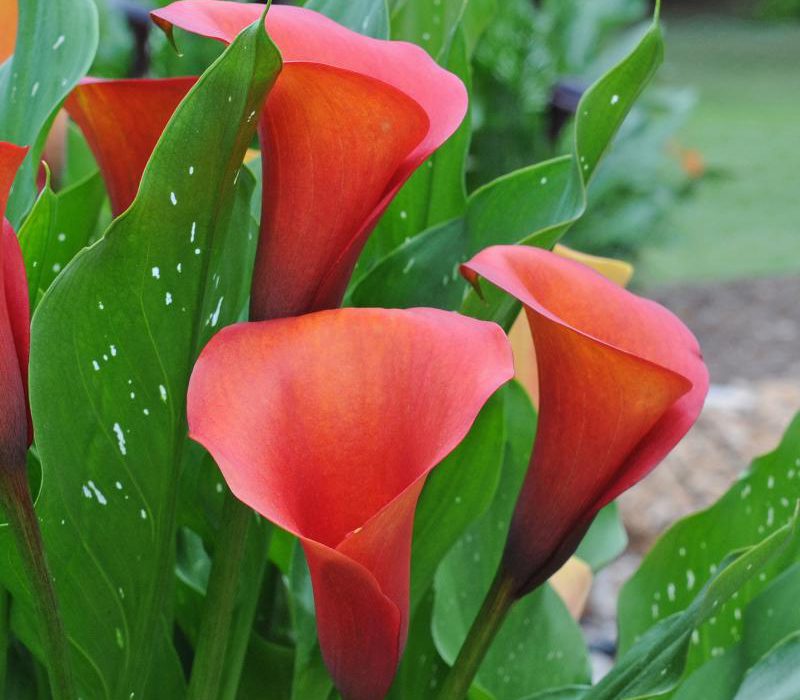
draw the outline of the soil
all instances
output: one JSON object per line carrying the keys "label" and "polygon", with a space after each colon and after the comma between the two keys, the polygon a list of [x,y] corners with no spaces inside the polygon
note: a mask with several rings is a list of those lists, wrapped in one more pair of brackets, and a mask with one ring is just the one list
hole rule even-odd
{"label": "soil", "polygon": [[649,290],[647,294],[677,313],[698,337],[710,370],[712,384],[704,410],[696,425],[665,461],[653,473],[620,499],[621,511],[631,540],[627,553],[597,576],[583,622],[592,649],[596,675],[608,668],[614,650],[616,601],[620,586],[635,570],[642,556],[662,532],[677,519],[714,503],[755,457],[774,448],[800,406],[800,277],[781,277]]}

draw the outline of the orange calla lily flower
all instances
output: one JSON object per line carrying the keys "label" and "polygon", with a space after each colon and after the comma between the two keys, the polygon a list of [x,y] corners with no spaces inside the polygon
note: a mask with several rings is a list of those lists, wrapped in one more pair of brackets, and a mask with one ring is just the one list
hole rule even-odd
{"label": "orange calla lily flower", "polygon": [[598,511],[649,473],[681,439],[699,415],[708,387],[708,374],[695,338],[679,319],[660,305],[632,294],[587,267],[544,250],[521,246],[498,246],[485,249],[462,267],[463,274],[476,286],[482,277],[523,302],[535,343],[540,389],[540,416],[531,463],[516,506],[502,565],[514,582],[517,596],[528,592],[552,576],[573,553]]}
{"label": "orange calla lily flower", "polygon": [[32,433],[27,394],[27,384],[30,335],[28,290],[24,263],[20,247],[12,227],[4,217],[10,189],[16,174],[27,152],[26,148],[0,141],[0,220],[2,227],[0,234],[0,469],[18,468],[25,465],[25,453],[32,440]]}
{"label": "orange calla lily flower", "polygon": [[309,564],[314,591],[319,637],[324,658],[338,688],[348,700],[377,700],[387,693],[405,643],[408,622],[410,549],[414,510],[426,476],[464,437],[488,397],[514,374],[509,342],[498,326],[439,310],[343,309],[228,327],[215,336],[201,354],[190,381],[188,400],[189,435],[210,450],[235,496],[300,539]]}
{"label": "orange calla lily flower", "polygon": [[[351,31],[313,11],[295,7],[273,6],[267,14],[266,28],[283,55],[284,67],[267,101],[259,126],[263,154],[264,182],[261,233],[254,274],[251,318],[266,319],[339,306],[358,255],[381,214],[414,170],[457,129],[467,110],[467,93],[459,78],[439,67],[423,49],[408,43],[376,40]],[[211,0],[181,0],[151,13],[155,22],[170,34],[174,26],[229,43],[241,29],[260,18],[264,5]]]}
{"label": "orange calla lily flower", "polygon": [[129,207],[136,195],[143,171],[164,128],[180,102],[196,81],[194,77],[152,80],[144,79],[110,80],[85,79],[71,92],[64,107],[82,130],[103,174],[111,203],[112,211],[115,216]]}
{"label": "orange calla lily flower", "polygon": [[4,0],[0,5],[0,63],[6,60],[14,51],[16,40],[18,17],[18,7],[17,0]]}
{"label": "orange calla lily flower", "polygon": [[[527,391],[534,407],[538,409],[539,395],[538,376],[535,349],[524,309],[519,315],[509,332],[509,337],[515,357],[516,379]],[[628,284],[633,274],[633,266],[625,261],[583,253],[557,243],[553,250],[553,254],[582,263],[602,274],[612,281],[624,287]]]}

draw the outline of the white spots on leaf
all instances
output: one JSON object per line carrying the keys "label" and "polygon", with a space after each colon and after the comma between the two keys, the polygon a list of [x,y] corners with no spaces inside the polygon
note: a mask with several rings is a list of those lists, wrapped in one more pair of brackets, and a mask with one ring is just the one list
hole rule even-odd
{"label": "white spots on leaf", "polygon": [[154,266],[151,270],[151,274],[154,279],[160,279],[160,269],[158,266]]}
{"label": "white spots on leaf", "polygon": [[100,370],[100,366],[97,360],[93,360],[92,363],[93,368],[96,372]]}
{"label": "white spots on leaf", "polygon": [[683,558],[684,557],[686,556],[687,552],[686,548],[682,546],[682,547],[679,548],[678,552],[679,556]]}
{"label": "white spots on leaf", "polygon": [[173,298],[171,293],[166,291],[165,296],[165,305],[170,306],[173,302]]}
{"label": "white spots on leaf", "polygon": [[182,271],[182,263],[178,262],[176,266],[176,271],[180,274]]}
{"label": "white spots on leaf", "polygon": [[177,200],[175,192],[173,191],[174,192],[170,192],[170,202],[171,202],[173,206],[177,206]]}
{"label": "white spots on leaf", "polygon": [[700,642],[700,637],[699,632],[696,628],[692,633],[691,637],[692,643],[697,646]]}
{"label": "white spots on leaf", "polygon": [[775,480],[774,476],[770,475],[768,478],[767,483],[767,488],[769,489],[773,489],[775,485]]}
{"label": "white spots on leaf", "polygon": [[121,490],[123,489],[123,485],[120,481],[116,481],[115,484],[115,488],[116,486],[117,490]]}
{"label": "white spots on leaf", "polygon": [[149,416],[150,412],[148,408],[144,408],[143,410],[143,414],[146,416]]}
{"label": "white spots on leaf", "polygon": [[58,37],[52,46],[52,50],[56,51],[57,50],[62,46],[65,41],[65,37],[63,34]]}
{"label": "white spots on leaf", "polygon": [[209,320],[211,327],[215,327],[219,321],[219,317],[221,309],[221,307],[224,297],[220,297],[214,310],[211,315]]}
{"label": "white spots on leaf", "polygon": [[62,232],[57,235],[57,240],[62,243],[66,241],[66,234],[63,232]]}
{"label": "white spots on leaf", "polygon": [[767,519],[766,523],[767,527],[772,527],[774,524],[774,515],[775,515],[773,507],[769,507],[767,513]]}
{"label": "white spots on leaf", "polygon": [[695,585],[696,579],[694,572],[690,569],[687,569],[686,574],[686,586],[688,591],[692,591]]}
{"label": "white spots on leaf", "polygon": [[122,455],[126,455],[127,453],[126,443],[124,434],[120,424],[115,422],[112,427],[113,430],[116,435],[118,443],[118,447]]}
{"label": "white spots on leaf", "polygon": [[194,254],[196,255],[200,255],[201,253],[201,249],[199,248],[195,248],[194,250]]}
{"label": "white spots on leaf", "polygon": [[112,357],[115,357],[117,354],[117,350],[116,346],[112,344],[112,345],[109,346],[110,352]]}
{"label": "white spots on leaf", "polygon": [[146,520],[147,518],[147,511],[146,513],[145,509],[140,509],[139,513],[142,520]]}
{"label": "white spots on leaf", "polygon": [[742,489],[740,493],[741,499],[745,499],[749,496],[752,491],[751,485],[747,484],[742,488]]}
{"label": "white spots on leaf", "polygon": [[133,392],[130,392],[129,396],[131,400],[134,400],[136,396],[135,392],[131,391]]}
{"label": "white spots on leaf", "polygon": [[676,588],[674,583],[668,583],[667,588],[667,596],[670,602],[674,602],[676,598]]}
{"label": "white spots on leaf", "polygon": [[105,309],[104,303],[102,301],[98,301],[98,309],[102,311],[103,310]]}
{"label": "white spots on leaf", "polygon": [[403,210],[401,210],[399,214],[400,219],[405,220],[408,218],[408,214],[407,211]]}
{"label": "white spots on leaf", "polygon": [[194,166],[192,165],[190,165],[188,169],[188,172],[191,177],[194,173]]}
{"label": "white spots on leaf", "polygon": [[93,498],[92,497],[92,493],[90,489],[89,489],[87,485],[83,485],[82,487],[82,491],[85,497],[89,499]]}
{"label": "white spots on leaf", "polygon": [[252,121],[256,113],[256,110],[252,110],[249,114],[247,118],[247,121],[248,123]]}
{"label": "white spots on leaf", "polygon": [[40,84],[37,80],[33,85],[31,91],[31,97],[35,97],[39,89]]}
{"label": "white spots on leaf", "polygon": [[548,178],[543,176],[540,180],[540,184],[542,185],[546,185],[548,181]]}
{"label": "white spots on leaf", "polygon": [[104,495],[97,487],[92,480],[89,480],[87,484],[89,489],[92,491],[99,504],[104,506],[107,505],[107,500]]}
{"label": "white spots on leaf", "polygon": [[223,491],[223,486],[221,482],[218,482],[215,487],[216,492],[218,493],[222,493]]}
{"label": "white spots on leaf", "polygon": [[611,96],[610,103],[612,105],[614,105],[618,103],[620,98],[618,94],[615,94]]}
{"label": "white spots on leaf", "polygon": [[61,271],[62,267],[60,263],[54,263],[52,267],[52,271],[55,273],[59,273]]}
{"label": "white spots on leaf", "polygon": [[196,221],[193,221],[191,226],[190,237],[190,242],[193,243],[195,242],[196,232]]}
{"label": "white spots on leaf", "polygon": [[411,257],[408,261],[404,267],[402,271],[402,274],[406,274],[411,270],[415,263],[415,258]]}
{"label": "white spots on leaf", "polygon": [[159,390],[160,396],[162,401],[165,402],[167,401],[167,390],[165,386],[160,384],[159,386]]}

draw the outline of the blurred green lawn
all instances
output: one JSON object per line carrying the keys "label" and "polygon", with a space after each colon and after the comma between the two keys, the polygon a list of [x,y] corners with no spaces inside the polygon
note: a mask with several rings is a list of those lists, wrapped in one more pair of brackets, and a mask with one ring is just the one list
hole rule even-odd
{"label": "blurred green lawn", "polygon": [[664,236],[645,250],[636,272],[639,285],[652,285],[687,280],[725,279],[800,272],[800,26],[708,17],[682,17],[666,21],[667,56],[663,74],[673,84],[690,86],[697,92],[697,107],[680,135],[681,145],[701,151],[709,172],[671,211]]}

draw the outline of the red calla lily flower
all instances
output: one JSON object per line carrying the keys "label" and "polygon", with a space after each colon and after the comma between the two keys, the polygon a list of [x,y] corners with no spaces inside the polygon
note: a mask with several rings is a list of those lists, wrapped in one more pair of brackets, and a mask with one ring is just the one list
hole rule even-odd
{"label": "red calla lily flower", "polygon": [[17,238],[11,226],[4,217],[11,185],[28,149],[0,141],[0,219],[2,226],[0,233],[0,470],[25,466],[25,452],[32,440],[32,432],[27,395],[28,363],[30,340],[28,289],[23,258]]}
{"label": "red calla lily flower", "polygon": [[283,319],[231,326],[218,333],[202,352],[190,380],[187,411],[191,437],[211,451],[234,495],[261,514],[299,537],[308,559],[314,590],[319,637],[324,659],[340,691],[349,700],[374,700],[385,697],[406,640],[411,536],[415,506],[427,473],[463,439],[484,402],[514,374],[509,343],[498,326],[439,310],[340,309]]}
{"label": "red calla lily flower", "polygon": [[587,267],[544,250],[521,246],[497,246],[484,250],[462,266],[462,273],[476,286],[480,276],[523,302],[535,344],[540,388],[540,417],[530,466],[516,506],[502,565],[515,581],[518,596],[533,589],[552,575],[573,553],[598,511],[649,473],[688,431],[700,413],[708,388],[708,375],[696,339],[680,320],[662,306],[628,292]]}
{"label": "red calla lily flower", "polygon": [[106,80],[84,79],[70,94],[65,103],[66,110],[82,130],[103,174],[111,203],[112,213],[116,216],[129,207],[137,193],[142,174],[152,152],[166,125],[180,102],[196,81],[194,77],[152,80],[144,79]]}
{"label": "red calla lily flower", "polygon": [[[393,197],[416,168],[457,129],[467,110],[467,93],[459,78],[439,67],[423,49],[409,43],[376,40],[353,32],[315,12],[297,7],[273,6],[268,13],[265,26],[283,55],[284,65],[258,124],[263,153],[264,185],[260,242],[255,267],[250,317],[257,320],[291,315],[338,306],[363,245]],[[150,13],[156,23],[170,34],[174,25],[194,33],[228,42],[261,15],[264,5],[208,0],[182,0]]]}

